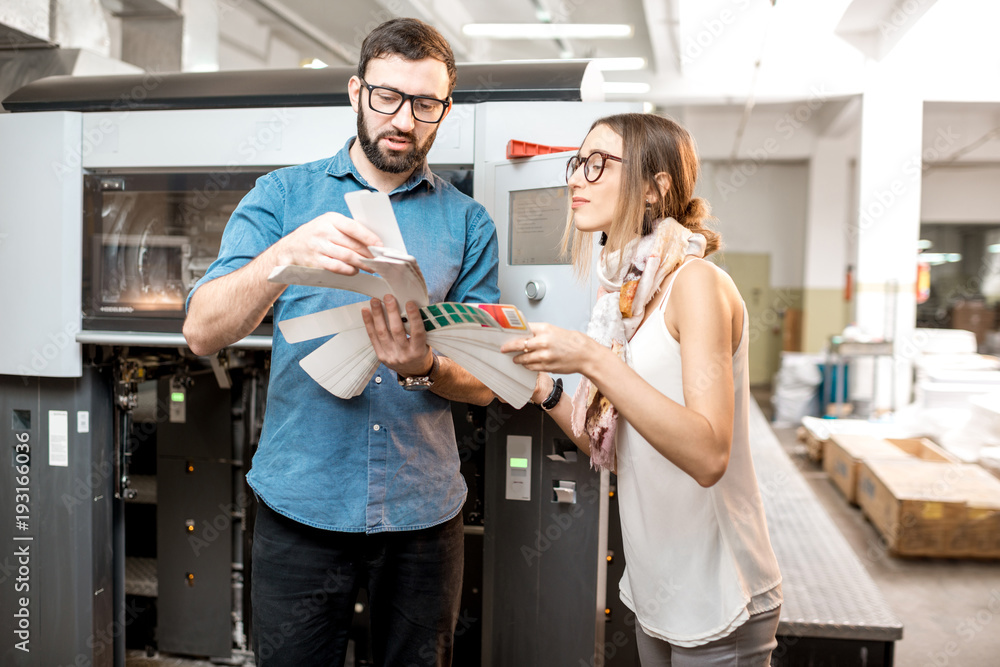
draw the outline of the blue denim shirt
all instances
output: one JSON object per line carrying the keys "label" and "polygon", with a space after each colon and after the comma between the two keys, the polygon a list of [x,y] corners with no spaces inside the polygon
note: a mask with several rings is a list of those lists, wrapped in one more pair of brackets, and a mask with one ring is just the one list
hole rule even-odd
{"label": "blue denim shirt", "polygon": [[[432,393],[403,391],[393,372],[381,365],[361,395],[345,401],[332,395],[306,374],[298,362],[328,339],[288,344],[275,325],[266,412],[260,442],[247,477],[249,485],[274,510],[304,524],[330,530],[373,533],[424,528],[450,519],[460,511],[466,497],[449,401]],[[389,195],[408,252],[417,259],[426,281],[431,303],[443,301],[494,303],[499,300],[497,239],[494,225],[485,208],[424,167]],[[284,235],[329,210],[350,216],[343,194],[364,188],[374,190],[357,171],[348,152],[353,139],[332,158],[278,170],[261,177],[234,212],[223,234],[219,256],[194,288],[244,266]],[[275,322],[367,299],[355,292],[291,285],[274,304]]]}

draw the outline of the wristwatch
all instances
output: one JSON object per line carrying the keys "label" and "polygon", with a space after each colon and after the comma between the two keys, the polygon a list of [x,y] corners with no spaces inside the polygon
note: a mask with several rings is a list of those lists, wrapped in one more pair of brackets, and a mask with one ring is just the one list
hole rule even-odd
{"label": "wristwatch", "polygon": [[547,412],[555,408],[559,402],[563,393],[563,385],[562,378],[558,378],[553,382],[553,387],[548,397],[538,405],[542,408],[541,409]]}
{"label": "wristwatch", "polygon": [[433,377],[439,366],[438,356],[432,352],[432,366],[425,375],[404,377],[397,373],[397,383],[404,389],[410,391],[421,391],[430,389],[434,383]]}

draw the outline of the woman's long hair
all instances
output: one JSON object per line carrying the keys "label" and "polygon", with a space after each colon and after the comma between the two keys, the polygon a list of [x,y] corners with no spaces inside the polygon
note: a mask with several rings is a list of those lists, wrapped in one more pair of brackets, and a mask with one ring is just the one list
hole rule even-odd
{"label": "woman's long hair", "polygon": [[[669,118],[652,114],[626,113],[601,118],[594,122],[590,130],[604,124],[623,139],[623,175],[613,220],[602,250],[607,254],[622,250],[628,242],[649,233],[654,222],[663,218],[672,217],[690,230],[703,234],[707,241],[706,256],[719,249],[721,240],[719,234],[705,225],[711,219],[709,202],[693,195],[699,172],[699,163],[693,138],[684,128]],[[592,234],[575,230],[571,208],[562,242],[563,252],[571,248],[573,264],[578,275],[587,275],[593,245]],[[655,176],[664,172],[668,178],[667,190],[650,205],[646,203],[645,193],[649,187],[660,193]]]}

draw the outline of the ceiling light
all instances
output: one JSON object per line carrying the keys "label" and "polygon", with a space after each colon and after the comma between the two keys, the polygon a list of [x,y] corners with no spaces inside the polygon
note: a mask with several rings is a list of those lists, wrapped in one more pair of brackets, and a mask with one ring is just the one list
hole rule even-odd
{"label": "ceiling light", "polygon": [[1000,252],[1000,243],[997,243],[988,245],[986,249],[988,253],[996,254]]}
{"label": "ceiling light", "polygon": [[310,60],[302,62],[301,67],[305,68],[316,69],[328,68],[328,64],[318,59],[314,58]]}
{"label": "ceiling light", "polygon": [[550,23],[494,24],[467,24],[463,26],[463,33],[469,37],[479,37],[497,39],[574,39],[627,38],[633,37],[633,26],[625,24],[584,24]]}
{"label": "ceiling light", "polygon": [[961,253],[925,253],[927,252],[918,254],[918,258],[922,261],[936,266],[947,263],[956,263],[961,261],[962,257]]}
{"label": "ceiling light", "polygon": [[606,94],[628,94],[637,95],[649,93],[651,88],[650,84],[641,82],[604,82],[603,89]]}
{"label": "ceiling light", "polygon": [[646,60],[641,57],[618,57],[614,58],[595,58],[591,60],[597,68],[602,71],[623,71],[642,70],[646,65]]}
{"label": "ceiling light", "polygon": [[916,247],[920,250],[925,250],[930,249],[933,245],[932,241],[928,239],[919,239]]}

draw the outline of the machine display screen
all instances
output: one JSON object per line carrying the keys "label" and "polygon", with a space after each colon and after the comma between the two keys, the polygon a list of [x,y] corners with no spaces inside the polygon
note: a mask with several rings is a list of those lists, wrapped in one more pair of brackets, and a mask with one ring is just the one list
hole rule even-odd
{"label": "machine display screen", "polygon": [[563,265],[572,263],[569,256],[561,257],[560,246],[568,215],[568,194],[566,186],[514,191],[510,192],[509,265]]}

